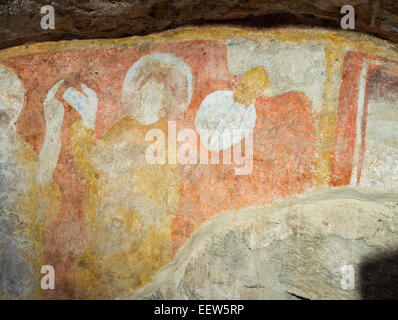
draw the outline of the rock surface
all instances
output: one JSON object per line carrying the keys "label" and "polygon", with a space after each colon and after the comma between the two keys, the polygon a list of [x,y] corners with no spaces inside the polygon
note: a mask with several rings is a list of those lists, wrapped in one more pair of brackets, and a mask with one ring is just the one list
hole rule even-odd
{"label": "rock surface", "polygon": [[[31,42],[54,40],[82,38],[112,38],[146,34],[189,24],[199,24],[224,23],[236,25],[246,25],[252,27],[294,25],[333,27],[340,30],[340,8],[347,3],[340,0],[315,1],[309,0],[282,1],[278,0],[265,1],[257,0],[253,1],[225,0],[152,0],[148,1],[134,0],[110,1],[101,0],[87,1],[70,0],[66,1],[55,0],[50,3],[55,7],[56,21],[55,30],[42,30],[40,26],[41,15],[40,8],[50,2],[40,0],[3,0],[0,5],[0,48]],[[355,7],[356,13],[356,30],[380,36],[394,41],[398,41],[398,3],[394,0],[352,0],[349,4]]]}
{"label": "rock surface", "polygon": [[[223,214],[202,226],[183,247],[172,261],[160,271],[151,283],[128,298],[137,299],[293,299],[297,297],[309,299],[359,299],[398,298],[398,252],[392,250],[398,246],[398,198],[396,194],[386,194],[348,188],[341,188],[302,196],[261,208],[252,208]],[[345,280],[349,271],[353,271],[351,280]]]}
{"label": "rock surface", "polygon": [[[38,43],[0,50],[0,298],[25,299],[108,299],[127,296],[151,282],[161,268],[173,260],[178,249],[184,246],[178,258],[158,275],[152,286],[132,297],[201,298],[356,298],[394,295],[388,283],[394,283],[396,236],[396,203],[398,187],[398,53],[396,44],[364,34],[321,29],[277,28],[266,30],[235,28],[204,28],[192,27],[139,37]],[[41,290],[42,265],[53,265],[55,274],[54,290]],[[355,282],[342,283],[342,271],[355,274]],[[197,229],[214,218],[213,227],[204,227],[186,244]],[[305,193],[307,197],[278,202]],[[355,284],[355,290],[344,290],[350,284]],[[333,191],[334,187],[352,187]]]}

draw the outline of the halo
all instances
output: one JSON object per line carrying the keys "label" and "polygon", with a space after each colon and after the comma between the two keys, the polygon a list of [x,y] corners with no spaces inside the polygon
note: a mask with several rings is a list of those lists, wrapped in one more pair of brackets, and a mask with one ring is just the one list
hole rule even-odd
{"label": "halo", "polygon": [[[122,104],[125,108],[130,110],[140,124],[147,125],[155,122],[162,116],[170,120],[175,118],[189,107],[192,97],[192,88],[193,78],[191,69],[186,63],[176,56],[166,53],[153,53],[140,58],[127,72],[123,83],[122,94]],[[146,100],[140,95],[143,87],[149,84]],[[153,81],[150,78],[155,76],[160,79]],[[181,88],[181,83],[186,83],[186,88]],[[185,91],[178,95],[180,89]]]}

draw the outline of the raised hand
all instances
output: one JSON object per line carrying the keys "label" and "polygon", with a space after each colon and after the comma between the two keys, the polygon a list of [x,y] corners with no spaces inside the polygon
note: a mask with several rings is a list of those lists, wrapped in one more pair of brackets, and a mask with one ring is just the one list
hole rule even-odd
{"label": "raised hand", "polygon": [[85,84],[81,84],[81,88],[84,93],[83,94],[72,87],[67,88],[64,93],[63,97],[66,102],[77,111],[79,112],[82,117],[82,122],[85,127],[92,129],[94,129],[95,125],[96,114],[98,105],[98,98],[96,92],[89,88]]}
{"label": "raised hand", "polygon": [[41,185],[45,185],[52,182],[53,174],[57,164],[61,146],[61,136],[62,124],[64,113],[64,108],[62,103],[55,98],[57,92],[63,83],[65,81],[61,80],[56,83],[49,91],[43,103],[44,114],[46,125],[46,132],[43,146],[40,152],[38,169],[37,182]]}
{"label": "raised hand", "polygon": [[50,89],[43,103],[44,114],[45,118],[46,126],[54,124],[57,124],[62,123],[63,118],[64,114],[64,109],[63,105],[60,101],[55,98],[55,96],[57,92],[61,86],[63,84],[64,80],[60,80]]}

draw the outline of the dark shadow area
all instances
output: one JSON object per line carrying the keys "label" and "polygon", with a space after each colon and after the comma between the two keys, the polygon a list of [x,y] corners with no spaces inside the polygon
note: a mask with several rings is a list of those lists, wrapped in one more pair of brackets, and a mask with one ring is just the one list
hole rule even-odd
{"label": "dark shadow area", "polygon": [[[106,31],[90,26],[83,30],[72,28],[68,30],[62,27],[50,31],[44,30],[37,30],[37,32],[30,33],[25,36],[22,35],[16,39],[7,40],[3,40],[0,34],[0,49],[25,44],[29,45],[38,42],[68,40],[78,39],[82,40],[87,39],[96,39],[119,38],[134,36],[144,36],[152,33],[156,33],[185,27],[229,27],[252,28],[263,29],[288,27],[311,28],[322,28],[334,30],[341,30],[339,20],[324,19],[308,14],[297,15],[289,13],[276,13],[258,16],[250,14],[244,18],[236,19],[194,19],[183,22],[171,22],[165,26],[153,24],[142,29],[133,28],[128,25],[123,25],[117,30],[112,30]],[[353,31],[366,32],[367,30],[358,29]]]}
{"label": "dark shadow area", "polygon": [[359,277],[360,290],[362,299],[369,300],[378,300],[383,299],[394,300],[398,299],[398,251],[392,251],[390,252],[384,252],[368,258],[360,264]]}
{"label": "dark shadow area", "polygon": [[287,293],[296,299],[299,300],[310,300],[310,299],[297,295],[290,292]]}
{"label": "dark shadow area", "polygon": [[[137,35],[144,35],[187,26],[228,26],[257,28],[261,29],[287,27],[318,27],[341,31],[340,21],[343,15],[340,11],[342,4],[339,0],[320,1],[300,0],[290,0],[286,1],[274,0],[263,1],[259,0],[248,1],[244,0],[201,0],[193,1],[185,0],[179,1],[161,0],[145,1],[123,0],[116,1],[112,0],[84,1],[75,0],[61,1],[51,1],[55,11],[55,30],[42,30],[40,24],[42,17],[41,6],[48,3],[42,0],[0,0],[0,49],[13,46],[37,42],[78,39],[96,39],[119,38]],[[349,4],[355,6],[355,32],[361,32],[377,36],[398,43],[398,2],[394,0],[385,0],[377,4],[371,0],[355,0]]]}

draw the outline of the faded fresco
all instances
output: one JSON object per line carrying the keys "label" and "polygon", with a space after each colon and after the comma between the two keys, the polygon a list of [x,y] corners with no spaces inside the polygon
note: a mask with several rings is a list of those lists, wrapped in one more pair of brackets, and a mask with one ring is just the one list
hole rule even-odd
{"label": "faded fresco", "polygon": [[[215,28],[211,29],[185,29],[147,37],[116,40],[74,41],[23,46],[0,51],[0,298],[62,298],[112,298],[131,293],[149,283],[160,268],[172,260],[176,253],[203,224],[222,212],[262,206],[319,188],[358,186],[385,192],[398,192],[398,53],[383,42],[370,38],[316,30],[299,30],[259,31]],[[42,265],[53,265],[56,273],[54,290],[43,291],[40,287]],[[165,140],[164,161],[148,162],[147,153],[158,137]],[[241,135],[228,138],[223,133],[240,129]],[[183,135],[190,128],[196,135]],[[149,137],[148,132],[160,133]]]}

